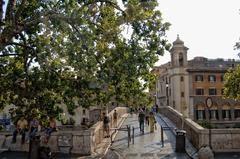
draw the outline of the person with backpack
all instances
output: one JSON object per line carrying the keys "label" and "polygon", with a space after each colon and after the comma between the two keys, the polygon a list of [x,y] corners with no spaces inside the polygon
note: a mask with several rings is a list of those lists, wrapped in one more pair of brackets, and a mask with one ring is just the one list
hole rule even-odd
{"label": "person with backpack", "polygon": [[109,118],[104,112],[103,114],[104,118],[103,119],[103,129],[106,134],[107,135],[103,137],[107,138],[110,137],[110,133],[109,130],[110,132],[109,128],[110,130],[109,125],[109,121],[110,123]]}

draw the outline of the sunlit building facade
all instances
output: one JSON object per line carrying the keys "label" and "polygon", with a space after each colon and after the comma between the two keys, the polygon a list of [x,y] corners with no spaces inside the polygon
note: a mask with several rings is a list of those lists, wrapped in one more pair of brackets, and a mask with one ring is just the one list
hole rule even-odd
{"label": "sunlit building facade", "polygon": [[[225,60],[220,58],[214,59],[208,59],[204,57],[195,57],[194,59],[190,60],[187,59],[187,54],[188,48],[184,46],[184,42],[177,36],[177,40],[173,42],[173,45],[170,51],[171,57],[171,61],[167,63],[154,68],[158,74],[158,81],[156,84],[156,101],[159,106],[165,106],[167,105],[172,107],[181,113],[186,117],[188,117],[196,121],[200,121],[212,119],[210,121],[219,127],[223,124],[225,128],[227,126],[232,127],[240,121],[240,102],[232,99],[223,99],[224,77],[224,73],[229,69],[236,67],[236,65],[240,64],[240,61],[232,59]],[[207,97],[211,97],[213,102],[212,106],[209,109],[206,105],[205,101]]]}

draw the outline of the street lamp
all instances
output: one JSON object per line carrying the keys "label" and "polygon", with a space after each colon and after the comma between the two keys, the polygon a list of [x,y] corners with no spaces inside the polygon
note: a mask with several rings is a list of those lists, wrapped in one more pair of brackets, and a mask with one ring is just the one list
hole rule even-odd
{"label": "street lamp", "polygon": [[209,117],[208,116],[209,122],[209,146],[211,149],[211,124],[210,113],[211,113],[210,110],[211,106],[212,108],[213,102],[211,97],[207,97],[205,101],[206,106],[207,106]]}
{"label": "street lamp", "polygon": [[154,94],[154,97],[155,107],[157,103],[157,98],[156,100],[157,96],[158,95]]}
{"label": "street lamp", "polygon": [[168,91],[168,88],[169,86],[167,82],[166,84],[166,94],[167,106],[169,106]]}

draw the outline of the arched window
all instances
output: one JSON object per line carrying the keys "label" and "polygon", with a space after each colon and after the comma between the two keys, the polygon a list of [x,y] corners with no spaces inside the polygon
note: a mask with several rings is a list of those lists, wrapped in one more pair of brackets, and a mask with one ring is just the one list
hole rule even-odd
{"label": "arched window", "polygon": [[240,119],[240,105],[235,105],[234,110],[234,115],[235,119]]}
{"label": "arched window", "polygon": [[230,104],[229,103],[225,103],[222,108],[222,118],[225,120],[229,120],[231,117],[231,111]]}
{"label": "arched window", "polygon": [[183,66],[183,61],[184,63],[183,57],[183,53],[179,53],[179,65],[182,66]]}
{"label": "arched window", "polygon": [[198,120],[202,120],[206,118],[205,113],[205,111],[204,104],[201,103],[197,105],[196,108],[196,119]]}
{"label": "arched window", "polygon": [[210,109],[210,119],[216,120],[217,118],[218,120],[218,109],[216,103],[214,103],[212,107]]}

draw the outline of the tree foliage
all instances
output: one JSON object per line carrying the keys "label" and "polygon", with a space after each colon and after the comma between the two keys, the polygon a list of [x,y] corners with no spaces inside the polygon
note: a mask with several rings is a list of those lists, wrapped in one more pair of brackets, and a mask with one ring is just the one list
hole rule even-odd
{"label": "tree foliage", "polygon": [[[41,119],[46,119],[46,117],[51,115],[56,116],[61,110],[58,104],[63,103],[67,104],[69,112],[73,113],[76,106],[73,100],[77,98],[80,106],[87,107],[101,103],[106,104],[113,99],[119,102],[126,104],[133,99],[132,103],[136,103],[140,98],[145,97],[144,92],[151,80],[149,70],[158,59],[158,55],[162,55],[165,49],[169,49],[169,45],[165,37],[165,32],[169,27],[169,23],[164,23],[162,19],[161,14],[156,8],[158,4],[156,0],[144,2],[137,0],[127,1],[123,0],[122,4],[113,0],[60,0],[56,1],[34,0],[9,0],[8,2],[0,0],[0,71],[1,75],[0,84],[0,107],[2,108],[8,104],[14,104],[19,108],[15,111],[22,113],[27,112],[30,117],[33,108],[38,109]],[[7,7],[5,13],[3,7],[4,3]]]}
{"label": "tree foliage", "polygon": [[224,93],[225,97],[231,98],[234,99],[238,99],[239,101],[240,97],[240,65],[239,65],[235,68],[237,69],[232,69],[228,70],[228,71],[224,76],[224,81],[225,79],[224,86]]}

